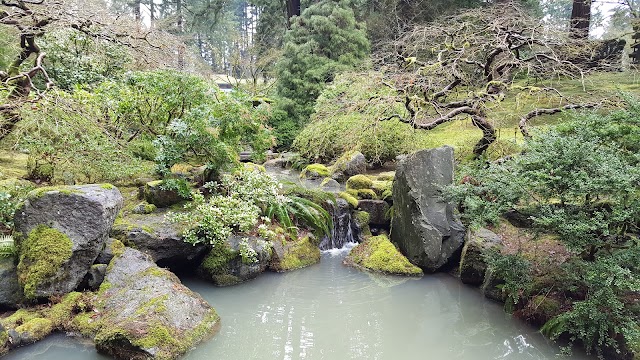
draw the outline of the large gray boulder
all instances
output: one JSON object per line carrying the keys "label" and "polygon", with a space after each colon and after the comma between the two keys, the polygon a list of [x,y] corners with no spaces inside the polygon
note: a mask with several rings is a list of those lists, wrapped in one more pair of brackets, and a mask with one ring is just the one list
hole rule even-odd
{"label": "large gray boulder", "polygon": [[258,237],[240,236],[232,235],[224,242],[215,246],[207,255],[198,269],[199,276],[206,280],[210,281],[218,286],[223,286],[234,285],[254,278],[266,270],[271,260],[271,243]]}
{"label": "large gray boulder", "polygon": [[22,207],[16,211],[14,220],[15,229],[18,233],[19,250],[18,278],[27,299],[45,298],[67,294],[76,289],[87,273],[103,248],[114,220],[123,203],[123,199],[118,189],[109,184],[97,185],[70,186],[38,189],[31,192]]}
{"label": "large gray boulder", "polygon": [[214,333],[219,320],[217,313],[202,297],[185,287],[174,274],[157,266],[149,256],[131,248],[125,248],[121,254],[117,254],[111,262],[99,295],[99,303],[96,309],[98,329],[94,341],[99,352],[108,354],[118,359],[176,359],[201,341]]}
{"label": "large gray boulder", "polygon": [[16,309],[23,302],[24,298],[22,289],[18,283],[17,270],[15,262],[13,258],[4,258],[0,257],[0,311],[7,309]]}
{"label": "large gray boulder", "polygon": [[460,221],[455,217],[453,205],[442,200],[441,188],[452,183],[454,163],[453,148],[446,146],[439,148],[419,151],[408,156],[399,163],[396,173],[393,191],[394,214],[391,226],[391,240],[398,245],[402,253],[414,264],[429,272],[435,272],[451,262],[459,251],[464,242],[465,230]]}
{"label": "large gray boulder", "polygon": [[195,262],[201,259],[207,249],[203,244],[194,245],[184,242],[182,236],[179,235],[179,230],[176,224],[169,222],[165,217],[166,211],[160,211],[157,213],[146,215],[132,215],[123,220],[116,222],[111,231],[111,236],[121,241],[126,245],[137,249],[151,256],[154,261],[161,267],[168,267],[172,269],[178,269],[186,267],[193,267]]}
{"label": "large gray boulder", "polygon": [[370,214],[370,218],[369,223],[373,225],[382,226],[388,226],[390,222],[389,212],[390,206],[386,201],[382,200],[363,199],[358,201],[358,208]]}

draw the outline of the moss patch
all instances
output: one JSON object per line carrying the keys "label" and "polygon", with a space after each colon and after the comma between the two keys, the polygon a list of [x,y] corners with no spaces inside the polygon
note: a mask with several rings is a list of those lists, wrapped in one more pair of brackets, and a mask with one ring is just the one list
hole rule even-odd
{"label": "moss patch", "polygon": [[362,243],[353,248],[348,256],[345,260],[347,264],[366,269],[371,271],[397,275],[419,276],[423,275],[422,270],[408,261],[405,256],[401,254],[385,235],[375,236],[367,239]]}
{"label": "moss patch", "polygon": [[351,206],[354,209],[358,207],[358,201],[357,197],[356,197],[351,194],[347,192],[341,192],[337,195],[341,198],[347,201]]}
{"label": "moss patch", "polygon": [[0,323],[6,328],[10,329],[14,329],[19,326],[26,323],[32,319],[40,317],[40,315],[37,311],[24,309],[20,309],[11,315],[5,318],[0,320]]}
{"label": "moss patch", "polygon": [[33,190],[28,194],[28,198],[40,198],[48,193],[54,192],[58,192],[67,195],[82,193],[80,190],[74,189],[68,186],[52,186],[48,187],[43,187]]}
{"label": "moss patch", "polygon": [[52,332],[54,328],[52,321],[48,319],[44,318],[35,318],[22,325],[18,326],[15,330],[17,332],[24,338],[28,338],[34,341],[41,340]]}
{"label": "moss patch", "polygon": [[300,174],[300,178],[304,178],[308,177],[315,176],[315,174],[320,177],[329,177],[331,174],[330,170],[324,165],[322,164],[311,164],[304,168]]}
{"label": "moss patch", "polygon": [[66,295],[59,303],[54,305],[49,309],[43,312],[47,319],[51,320],[54,328],[59,329],[67,328],[67,327],[72,321],[75,313],[86,310],[89,305],[84,303],[83,294],[79,292],[73,292]]}
{"label": "moss patch", "polygon": [[200,269],[210,276],[219,275],[227,274],[229,262],[238,256],[239,252],[232,250],[226,243],[215,245],[215,247],[207,255],[201,264]]}
{"label": "moss patch", "polygon": [[361,231],[364,236],[371,236],[372,234],[369,225],[370,219],[370,215],[368,212],[364,211],[354,211],[353,214],[355,220]]}
{"label": "moss patch", "polygon": [[110,190],[117,188],[114,185],[107,183],[103,184],[102,184],[99,186],[103,189]]}
{"label": "moss patch", "polygon": [[351,177],[347,180],[346,185],[347,189],[352,189],[356,190],[365,189],[370,189],[373,185],[373,180],[372,180],[368,177],[364,175],[356,175]]}
{"label": "moss patch", "polygon": [[30,233],[25,241],[20,244],[20,261],[17,268],[18,272],[18,280],[24,291],[25,298],[32,300],[36,298],[36,291],[43,282],[50,281],[58,272],[63,264],[71,258],[73,244],[70,238],[58,230],[43,225],[39,225]]}
{"label": "moss patch", "polygon": [[305,236],[296,240],[294,244],[287,247],[284,255],[280,262],[276,267],[278,271],[289,271],[309,266],[320,261],[320,251],[317,245],[313,244],[309,236]]}

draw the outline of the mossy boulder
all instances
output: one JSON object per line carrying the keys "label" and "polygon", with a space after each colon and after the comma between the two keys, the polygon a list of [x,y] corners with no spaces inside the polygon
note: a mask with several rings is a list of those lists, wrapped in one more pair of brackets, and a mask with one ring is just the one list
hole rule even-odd
{"label": "mossy boulder", "polygon": [[240,236],[233,235],[226,241],[213,247],[205,257],[198,269],[198,273],[200,277],[213,283],[218,286],[223,286],[234,285],[255,278],[261,273],[265,271],[269,264],[272,252],[271,243],[258,237]]}
{"label": "mossy boulder", "polygon": [[179,225],[168,221],[165,216],[166,211],[157,211],[159,212],[147,215],[136,215],[117,220],[110,233],[111,237],[119,240],[126,245],[137,249],[151,256],[154,261],[160,266],[175,269],[179,269],[187,267],[194,268],[196,263],[200,261],[208,249],[202,244],[194,245],[184,242],[180,232]]}
{"label": "mossy boulder", "polygon": [[1,356],[7,353],[9,349],[9,338],[8,334],[6,330],[3,326],[4,325],[0,324],[0,356]]}
{"label": "mossy boulder", "polygon": [[358,206],[358,200],[356,196],[354,196],[348,192],[344,191],[346,192],[340,192],[337,196],[347,201],[352,208],[356,209]]}
{"label": "mossy boulder", "polygon": [[147,203],[148,202],[142,202],[138,204],[131,211],[135,214],[150,214],[156,211],[157,207],[156,205]]}
{"label": "mossy boulder", "polygon": [[350,177],[355,175],[362,174],[366,171],[367,164],[365,156],[361,152],[357,151],[350,151],[345,153],[337,159],[330,169],[332,173],[340,173],[347,177]]}
{"label": "mossy boulder", "polygon": [[457,262],[465,237],[465,228],[454,213],[454,205],[443,200],[442,193],[442,188],[453,183],[454,163],[453,148],[446,146],[439,148],[419,151],[408,156],[398,164],[395,179],[393,185],[393,195],[394,213],[391,226],[391,238],[393,242],[398,244],[399,248],[411,262],[426,271],[435,272],[446,266]]}
{"label": "mossy boulder", "polygon": [[370,216],[369,223],[373,225],[382,226],[390,226],[390,219],[389,212],[390,206],[386,201],[380,200],[363,199],[358,201],[358,208],[362,210],[367,212]]}
{"label": "mossy boulder", "polygon": [[373,180],[372,180],[368,177],[364,175],[356,175],[351,177],[347,180],[346,185],[347,189],[359,190],[364,189],[370,189],[373,185]]}
{"label": "mossy boulder", "polygon": [[147,203],[152,204],[159,208],[169,207],[178,203],[184,200],[180,195],[177,190],[173,189],[168,189],[165,187],[163,187],[163,180],[157,180],[149,182],[144,185],[142,193],[144,199]]}
{"label": "mossy boulder", "polygon": [[361,242],[365,239],[364,238],[372,235],[371,230],[369,225],[370,221],[370,214],[365,211],[353,211],[353,217],[354,221],[358,234],[360,235],[358,240]]}
{"label": "mossy boulder", "polygon": [[[157,267],[149,256],[130,248],[126,248],[123,253],[115,257],[110,264],[105,280],[98,295],[99,300],[96,306],[98,316],[95,323],[84,329],[85,333],[95,332],[94,341],[99,352],[107,354],[119,359],[175,359],[184,354],[198,343],[215,332],[219,319],[217,313],[204,299],[181,284],[178,278],[168,271]],[[83,323],[81,318],[77,323]]]}
{"label": "mossy boulder", "polygon": [[18,284],[17,268],[14,257],[4,258],[0,257],[0,311],[10,309],[16,309],[23,302],[24,298],[22,287]]}
{"label": "mossy boulder", "polygon": [[502,246],[502,240],[498,235],[487,229],[482,228],[469,232],[467,239],[462,251],[459,269],[459,275],[462,282],[466,284],[478,286],[484,282],[485,275],[487,268],[486,258],[489,252],[498,249]]}
{"label": "mossy boulder", "polygon": [[379,236],[371,237],[366,239],[360,244],[353,248],[345,260],[345,264],[370,271],[394,275],[417,276],[423,275],[423,271],[418,267],[410,263],[407,259],[389,240],[384,234]]}
{"label": "mossy boulder", "polygon": [[27,199],[21,208],[17,210],[14,222],[17,232],[22,235],[17,237],[19,251],[18,278],[26,298],[31,300],[64,295],[74,290],[80,283],[103,248],[110,229],[118,212],[123,204],[123,199],[117,188],[108,184],[98,185],[70,186],[51,188],[41,188],[30,192]]}
{"label": "mossy boulder", "polygon": [[325,165],[321,164],[310,164],[304,168],[300,174],[300,178],[307,179],[319,179],[329,177],[331,173],[329,169]]}
{"label": "mossy boulder", "polygon": [[294,240],[281,242],[277,241],[273,243],[273,253],[272,260],[270,264],[270,269],[278,272],[282,272],[294,270],[306,267],[317,263],[320,261],[321,253],[317,244],[311,240],[311,235],[306,235]]}

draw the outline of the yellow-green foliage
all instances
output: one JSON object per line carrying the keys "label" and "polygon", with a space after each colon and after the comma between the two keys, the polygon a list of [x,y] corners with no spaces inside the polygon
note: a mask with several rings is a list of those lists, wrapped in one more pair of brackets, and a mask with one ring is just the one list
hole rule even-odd
{"label": "yellow-green foliage", "polygon": [[125,246],[120,240],[114,239],[116,240],[113,240],[110,246],[111,246],[111,252],[114,256],[118,256],[122,254],[125,250]]}
{"label": "yellow-green foliage", "polygon": [[368,238],[364,242],[353,248],[348,256],[347,263],[351,263],[369,270],[389,274],[419,276],[423,274],[422,270],[409,262],[404,255],[401,254],[385,235],[382,235]]}
{"label": "yellow-green foliage", "polygon": [[385,181],[375,180],[377,181],[373,181],[371,188],[374,190],[379,197],[382,197],[385,192],[391,192],[392,190],[392,181]]}
{"label": "yellow-green foliage", "polygon": [[15,328],[15,331],[21,334],[28,334],[29,339],[38,340],[42,339],[48,335],[53,331],[54,327],[52,321],[48,319],[44,318],[35,318]]}
{"label": "yellow-green foliage", "polygon": [[357,190],[353,189],[347,189],[347,193],[359,199],[372,199],[377,201],[378,197],[374,190],[370,189],[361,189]]}
{"label": "yellow-green foliage", "polygon": [[320,261],[320,251],[318,247],[310,241],[309,235],[304,237],[300,238],[291,246],[286,249],[283,259],[279,262],[278,271],[289,271],[305,267],[316,263]]}
{"label": "yellow-green foliage", "polygon": [[102,184],[99,186],[103,189],[110,190],[117,188],[114,185],[107,183],[103,184]]}
{"label": "yellow-green foliage", "polygon": [[351,160],[351,157],[357,152],[354,150],[350,150],[341,155],[334,163],[329,169],[330,169],[331,173],[340,172],[346,171],[346,167],[347,163]]}
{"label": "yellow-green foliage", "polygon": [[373,182],[369,177],[359,174],[361,175],[356,175],[351,177],[347,180],[346,185],[347,189],[352,189],[356,190],[365,189],[369,189],[373,186]]}
{"label": "yellow-green foliage", "polygon": [[357,208],[358,206],[358,199],[354,196],[351,194],[347,192],[341,192],[337,195],[341,198],[345,200],[349,203],[352,208]]}
{"label": "yellow-green foliage", "polygon": [[38,286],[45,281],[56,275],[60,268],[72,255],[72,242],[70,238],[56,229],[50,228],[44,225],[38,225],[20,245],[20,261],[18,265],[18,280],[24,290],[24,294],[27,299],[35,299]]}
{"label": "yellow-green foliage", "polygon": [[376,180],[381,181],[393,181],[395,177],[395,172],[393,171],[389,171],[391,172],[385,172],[381,173],[376,176]]}
{"label": "yellow-green foliage", "polygon": [[35,318],[41,317],[37,311],[24,309],[20,309],[8,317],[0,319],[0,323],[6,328],[10,329],[14,329],[19,326]]}
{"label": "yellow-green foliage", "polygon": [[303,169],[300,175],[301,179],[302,178],[308,177],[308,173],[315,173],[319,175],[321,177],[327,177],[331,175],[330,171],[325,165],[321,164],[310,164]]}
{"label": "yellow-green foliage", "polygon": [[28,198],[39,198],[50,192],[58,192],[66,195],[70,195],[76,193],[80,193],[80,191],[66,186],[51,186],[47,187],[43,187],[33,190],[28,194]]}

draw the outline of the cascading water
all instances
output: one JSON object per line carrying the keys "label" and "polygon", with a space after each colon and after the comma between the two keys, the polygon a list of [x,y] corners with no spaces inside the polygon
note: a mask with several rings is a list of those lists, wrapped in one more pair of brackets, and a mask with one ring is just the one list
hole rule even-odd
{"label": "cascading water", "polygon": [[357,242],[359,237],[360,230],[352,218],[352,212],[350,206],[346,200],[338,198],[335,203],[330,202],[327,210],[332,215],[333,225],[330,236],[325,236],[321,241],[319,246],[321,250],[337,249],[344,247],[345,244]]}

